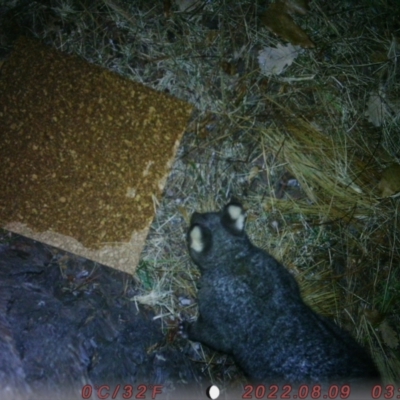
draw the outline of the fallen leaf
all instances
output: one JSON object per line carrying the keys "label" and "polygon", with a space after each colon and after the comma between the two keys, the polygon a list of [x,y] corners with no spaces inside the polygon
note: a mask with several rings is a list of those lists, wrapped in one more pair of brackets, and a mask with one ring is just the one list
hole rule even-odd
{"label": "fallen leaf", "polygon": [[393,164],[387,168],[382,172],[382,176],[380,181],[378,187],[381,193],[381,197],[386,197],[391,196],[395,194],[400,191],[400,164]]}
{"label": "fallen leaf", "polygon": [[172,14],[171,10],[172,6],[171,0],[164,0],[164,17],[166,18],[170,18]]}
{"label": "fallen leaf", "polygon": [[299,14],[304,15],[308,13],[309,9],[308,0],[283,0],[284,3],[288,12],[298,13]]}
{"label": "fallen leaf", "polygon": [[369,122],[371,122],[374,126],[379,127],[381,126],[386,116],[390,114],[387,106],[379,94],[371,94],[369,98],[367,106],[367,110],[364,115],[368,117]]}
{"label": "fallen leaf", "polygon": [[184,219],[186,223],[189,223],[190,219],[190,216],[186,208],[182,206],[178,206],[178,211],[180,212]]}
{"label": "fallen leaf", "polygon": [[175,3],[178,5],[180,13],[181,12],[187,12],[195,10],[197,7],[201,5],[202,1],[200,0],[175,0]]}
{"label": "fallen leaf", "polygon": [[370,309],[372,310],[365,309],[364,312],[364,314],[367,319],[372,325],[376,325],[380,323],[385,319],[384,315],[379,312],[379,311],[375,309]]}
{"label": "fallen leaf", "polygon": [[248,182],[251,183],[255,177],[259,174],[260,170],[258,166],[254,166],[250,171],[248,177]]}
{"label": "fallen leaf", "polygon": [[235,64],[231,62],[226,61],[222,61],[221,64],[220,63],[222,69],[226,74],[231,75],[235,75],[237,72],[237,68]]}
{"label": "fallen leaf", "polygon": [[284,45],[278,44],[276,48],[270,47],[266,47],[259,52],[258,59],[260,68],[263,74],[267,76],[274,75],[272,74],[278,75],[282,73],[286,68],[292,64],[295,59],[303,50],[298,46],[294,46],[290,43],[285,46]]}
{"label": "fallen leaf", "polygon": [[397,348],[399,344],[399,339],[397,334],[395,330],[388,324],[386,320],[380,324],[379,329],[380,332],[383,340],[387,346],[393,349]]}
{"label": "fallen leaf", "polygon": [[289,12],[288,5],[282,1],[278,1],[270,6],[262,16],[262,22],[265,24],[266,28],[276,35],[281,37],[292,44],[300,46],[304,48],[314,48],[315,46],[308,36],[294,21]]}

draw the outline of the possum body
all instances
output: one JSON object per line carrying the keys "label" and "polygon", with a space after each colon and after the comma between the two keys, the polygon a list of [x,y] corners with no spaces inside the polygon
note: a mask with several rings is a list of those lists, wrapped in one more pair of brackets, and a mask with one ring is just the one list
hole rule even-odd
{"label": "possum body", "polygon": [[380,382],[379,373],[370,356],[350,335],[328,319],[316,313],[303,302],[297,282],[284,266],[268,253],[252,244],[244,230],[246,217],[242,204],[233,200],[219,212],[193,213],[187,237],[190,256],[201,272],[198,295],[199,318],[187,327],[187,336],[191,340],[200,342],[216,350],[230,354],[248,377],[255,381],[262,381],[294,383],[325,383]]}

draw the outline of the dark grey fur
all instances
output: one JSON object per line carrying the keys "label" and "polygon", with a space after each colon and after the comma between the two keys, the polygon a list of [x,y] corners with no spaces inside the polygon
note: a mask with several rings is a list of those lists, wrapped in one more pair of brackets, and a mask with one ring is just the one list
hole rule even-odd
{"label": "dark grey fur", "polygon": [[296,280],[279,262],[266,252],[252,244],[244,230],[245,213],[241,205],[234,201],[224,207],[223,211],[200,214],[194,212],[187,238],[190,255],[201,271],[198,295],[199,319],[187,327],[187,334],[190,340],[201,342],[215,349],[232,355],[237,363],[250,378],[256,381],[299,383],[315,382],[328,383],[346,383],[370,381],[379,382],[379,373],[369,355],[351,336],[329,320],[315,313],[303,302]]}

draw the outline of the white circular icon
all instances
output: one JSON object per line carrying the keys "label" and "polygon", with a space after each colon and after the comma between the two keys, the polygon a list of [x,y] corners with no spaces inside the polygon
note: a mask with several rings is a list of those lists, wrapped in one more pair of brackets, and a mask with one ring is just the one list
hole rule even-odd
{"label": "white circular icon", "polygon": [[211,385],[207,390],[207,395],[210,399],[214,400],[218,398],[220,394],[220,390],[219,389],[216,385]]}

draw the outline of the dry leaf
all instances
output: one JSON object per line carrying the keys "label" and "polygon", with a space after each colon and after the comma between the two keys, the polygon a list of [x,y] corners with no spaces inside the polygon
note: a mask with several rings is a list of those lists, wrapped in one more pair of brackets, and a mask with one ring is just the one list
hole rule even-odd
{"label": "dry leaf", "polygon": [[271,47],[266,47],[259,52],[258,59],[260,68],[263,74],[269,76],[274,74],[278,75],[282,73],[286,68],[292,64],[295,59],[303,50],[298,46],[294,46],[289,43],[285,46],[280,44],[275,48]]}
{"label": "dry leaf", "polygon": [[284,3],[288,12],[298,13],[299,14],[304,15],[308,13],[309,9],[308,0],[283,0]]}
{"label": "dry leaf", "polygon": [[175,0],[175,3],[178,5],[180,13],[181,12],[187,12],[192,11],[201,5],[202,0]]}
{"label": "dry leaf", "polygon": [[383,321],[384,317],[384,315],[379,312],[379,311],[375,309],[370,309],[372,310],[365,309],[364,312],[364,314],[367,319],[371,324],[376,326],[377,325]]}
{"label": "dry leaf", "polygon": [[388,324],[386,320],[380,324],[379,329],[380,332],[383,340],[387,346],[393,349],[397,348],[399,344],[399,339],[397,334],[395,330]]}
{"label": "dry leaf", "polygon": [[254,166],[250,171],[248,177],[248,182],[251,183],[255,177],[259,174],[260,170],[258,166]]}
{"label": "dry leaf", "polygon": [[400,54],[400,38],[396,37],[393,37],[390,45],[389,50],[387,54],[387,58],[395,62],[399,56]]}
{"label": "dry leaf", "polygon": [[314,43],[309,38],[305,32],[297,25],[289,14],[288,6],[283,2],[279,1],[272,4],[263,15],[262,20],[268,30],[294,45],[298,45],[304,48],[311,48],[315,47]]}
{"label": "dry leaf", "polygon": [[226,74],[231,75],[235,75],[237,72],[237,68],[235,64],[231,62],[223,61],[222,60],[221,64],[220,64],[222,69]]}
{"label": "dry leaf", "polygon": [[372,53],[370,57],[372,63],[383,63],[388,61],[388,56],[387,52],[383,51],[376,51]]}
{"label": "dry leaf", "polygon": [[186,223],[189,223],[190,221],[190,216],[186,208],[182,206],[178,206],[178,211],[180,212],[184,219]]}
{"label": "dry leaf", "polygon": [[368,101],[367,110],[365,113],[365,115],[372,124],[377,127],[381,126],[385,118],[390,114],[387,106],[379,94],[371,94]]}
{"label": "dry leaf", "polygon": [[393,164],[387,168],[382,172],[382,176],[380,181],[378,187],[381,193],[381,197],[386,197],[391,196],[395,194],[400,191],[400,164]]}
{"label": "dry leaf", "polygon": [[172,16],[171,7],[172,9],[172,4],[171,0],[164,0],[164,16],[165,18],[169,18]]}

